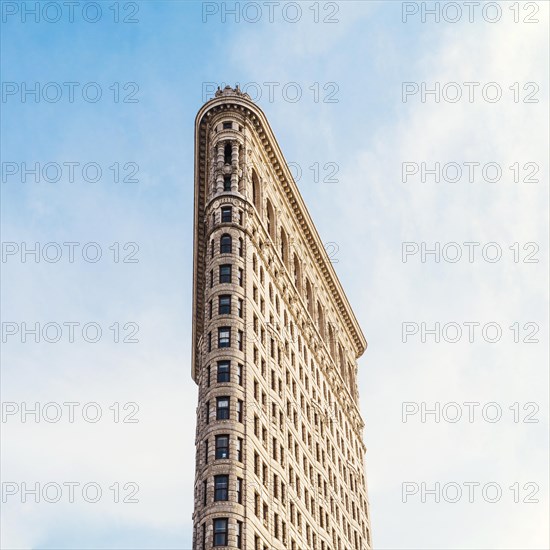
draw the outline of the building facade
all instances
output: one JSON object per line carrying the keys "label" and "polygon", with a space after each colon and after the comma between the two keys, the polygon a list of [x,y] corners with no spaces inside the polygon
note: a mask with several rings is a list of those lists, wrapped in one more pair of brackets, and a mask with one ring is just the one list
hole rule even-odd
{"label": "building facade", "polygon": [[240,90],[226,87],[200,109],[195,124],[195,213],[192,376],[199,389],[197,412],[193,550],[224,548],[252,550],[365,550],[371,548],[371,531],[364,463],[363,423],[358,406],[357,361],[367,344],[263,112]]}

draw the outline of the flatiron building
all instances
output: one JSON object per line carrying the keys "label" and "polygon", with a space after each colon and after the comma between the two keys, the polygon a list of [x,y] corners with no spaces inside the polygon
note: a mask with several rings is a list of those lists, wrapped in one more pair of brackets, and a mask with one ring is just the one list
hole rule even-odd
{"label": "flatiron building", "polygon": [[358,405],[357,362],[367,344],[268,122],[261,109],[237,88],[226,87],[205,103],[197,114],[195,128],[195,178],[192,378],[198,384],[193,550],[219,548],[255,550],[365,550],[371,548],[371,530],[364,462],[363,423]]}

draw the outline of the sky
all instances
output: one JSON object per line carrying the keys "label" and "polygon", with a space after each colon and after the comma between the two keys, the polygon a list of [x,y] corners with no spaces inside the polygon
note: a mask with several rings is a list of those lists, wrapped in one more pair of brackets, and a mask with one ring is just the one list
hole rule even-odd
{"label": "sky", "polygon": [[194,116],[218,85],[238,84],[264,109],[369,344],[359,363],[360,406],[365,423],[366,463],[374,547],[381,549],[548,549],[548,147],[548,2],[492,2],[486,3],[369,1],[315,2],[208,2],[157,0],[153,1],[68,3],[2,2],[1,65],[2,362],[1,547],[7,549],[191,549],[197,389],[191,378],[191,355]]}

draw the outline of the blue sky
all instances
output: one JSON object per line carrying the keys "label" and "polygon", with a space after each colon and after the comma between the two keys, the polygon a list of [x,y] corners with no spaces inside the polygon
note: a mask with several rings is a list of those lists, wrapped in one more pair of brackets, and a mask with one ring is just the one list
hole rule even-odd
{"label": "blue sky", "polygon": [[[22,421],[18,414],[3,418],[2,480],[16,483],[95,482],[105,491],[100,502],[23,503],[18,493],[3,505],[2,545],[6,548],[189,549],[191,542],[196,387],[190,377],[193,193],[193,123],[203,100],[203,83],[257,83],[263,92],[260,101],[287,160],[301,165],[302,177],[298,185],[324,243],[336,243],[335,267],[370,345],[359,368],[374,541],[376,548],[548,548],[548,371],[548,208],[548,4],[538,2],[538,23],[514,23],[510,3],[502,2],[502,19],[491,25],[477,11],[474,23],[422,23],[418,15],[402,23],[402,2],[320,2],[321,18],[338,6],[337,23],[314,23],[314,2],[301,2],[302,18],[289,24],[277,8],[274,22],[222,22],[220,12],[203,22],[203,4],[192,1],[138,2],[137,23],[113,23],[112,2],[101,2],[102,16],[95,24],[84,21],[79,4],[72,24],[64,10],[60,22],[21,20],[22,3],[10,3],[20,10],[2,21],[2,83],[80,82],[73,104],[65,93],[57,103],[22,101],[20,92],[2,101],[2,161],[11,165],[78,162],[76,181],[22,180],[19,173],[2,180],[2,241],[16,244],[80,242],[74,263],[69,262],[66,246],[58,263],[9,255],[2,264],[2,321],[19,323],[98,323],[104,332],[97,343],[86,342],[78,331],[74,342],[22,342],[20,333],[8,338],[2,353],[2,401],[13,403],[99,403],[103,416],[96,424],[77,416],[74,422]],[[424,343],[417,338],[403,345],[400,332],[403,322],[495,322],[504,328],[501,342]],[[505,410],[502,422],[401,422],[402,402],[496,402]],[[505,489],[501,502],[402,502],[402,482],[497,482]],[[440,262],[400,261],[403,242],[499,242],[504,252],[501,262]],[[402,183],[401,162],[496,162],[504,169],[501,181],[421,182],[418,177]],[[422,102],[416,97],[402,103],[402,82],[498,82],[505,92],[501,101]],[[537,322],[539,344],[514,344],[508,327],[514,323]],[[514,183],[509,168],[514,162],[538,164],[538,183]],[[139,484],[139,503],[114,503],[111,487],[114,482]],[[536,242],[538,264],[513,263],[509,245]],[[539,503],[513,503],[509,485],[537,483]],[[538,103],[513,103],[509,85],[536,82]],[[536,403],[538,424],[513,423],[509,405]],[[114,323],[139,325],[139,344],[113,343]],[[337,163],[337,183],[314,182],[311,164]],[[115,423],[111,406],[138,403],[137,423]],[[113,182],[113,164],[137,163],[136,182]],[[111,86],[137,83],[136,103],[114,102]],[[88,82],[96,82],[104,94],[96,104],[83,100],[78,91]],[[114,242],[127,254],[138,244],[137,263],[113,262]],[[103,169],[100,181],[84,181],[79,167],[95,162]],[[103,255],[95,264],[82,259],[82,246],[98,242]],[[295,103],[285,100],[280,90],[296,82],[304,95]],[[337,88],[334,104],[312,100],[316,82],[323,97]],[[271,103],[266,82],[279,83]]]}

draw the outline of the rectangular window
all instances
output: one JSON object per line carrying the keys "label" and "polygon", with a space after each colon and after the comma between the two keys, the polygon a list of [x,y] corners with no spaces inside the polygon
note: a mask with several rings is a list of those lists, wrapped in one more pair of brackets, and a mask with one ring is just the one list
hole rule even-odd
{"label": "rectangular window", "polygon": [[237,382],[241,387],[243,384],[243,366],[242,364],[238,364],[237,371]]}
{"label": "rectangular window", "polygon": [[243,211],[241,210],[239,210],[239,225],[243,226]]}
{"label": "rectangular window", "polygon": [[226,191],[231,191],[231,176],[229,175],[225,175],[224,177],[224,181],[223,190]]}
{"label": "rectangular window", "polygon": [[243,312],[243,307],[244,303],[243,299],[238,299],[238,316],[241,318],[243,318],[244,313]]}
{"label": "rectangular window", "polygon": [[215,439],[215,459],[229,459],[229,435],[223,434],[225,435],[217,435]]}
{"label": "rectangular window", "polygon": [[202,550],[206,550],[206,523],[205,521],[202,525]]}
{"label": "rectangular window", "polygon": [[232,266],[229,264],[219,265],[219,283],[231,283],[232,281]]}
{"label": "rectangular window", "polygon": [[239,268],[238,275],[238,282],[239,286],[243,287],[244,286],[243,273],[243,269],[241,268]]}
{"label": "rectangular window", "polygon": [[218,361],[217,366],[217,383],[223,383],[230,382],[230,361]]}
{"label": "rectangular window", "polygon": [[211,352],[212,350],[212,334],[210,331],[208,334],[208,342],[207,346],[208,352]]}
{"label": "rectangular window", "polygon": [[231,327],[218,327],[218,348],[223,348],[230,347],[231,343]]}
{"label": "rectangular window", "polygon": [[215,488],[214,497],[215,501],[228,501],[228,489],[229,475],[215,475],[214,478],[214,490]]}
{"label": "rectangular window", "polygon": [[209,442],[207,438],[204,443],[204,450],[205,454],[204,455],[204,461],[206,465],[208,463],[209,447]]}
{"label": "rectangular window", "polygon": [[207,387],[210,387],[211,383],[211,368],[209,365],[207,368]]}
{"label": "rectangular window", "polygon": [[231,295],[220,295],[218,299],[218,314],[220,315],[231,314]]}
{"label": "rectangular window", "polygon": [[210,273],[210,288],[213,288],[213,280],[214,278],[213,274],[213,270],[211,270]]}
{"label": "rectangular window", "polygon": [[207,502],[207,480],[204,480],[203,483],[203,506],[206,506]]}
{"label": "rectangular window", "polygon": [[224,234],[220,239],[220,253],[223,254],[228,254],[232,253],[232,239],[230,235],[226,234]]}
{"label": "rectangular window", "polygon": [[230,206],[228,207],[222,207],[221,210],[221,219],[222,223],[232,222],[232,207]]}
{"label": "rectangular window", "polygon": [[216,420],[224,420],[229,419],[230,404],[230,397],[216,397]]}
{"label": "rectangular window", "polygon": [[237,441],[237,460],[242,463],[243,462],[242,451],[243,444],[243,440],[242,438],[238,438]]}
{"label": "rectangular window", "polygon": [[238,348],[241,352],[243,349],[244,334],[242,330],[239,330],[237,335],[238,337],[238,341],[237,339],[238,344]]}
{"label": "rectangular window", "polygon": [[214,546],[227,546],[228,540],[228,518],[215,518],[214,521]]}
{"label": "rectangular window", "polygon": [[237,548],[241,549],[242,547],[242,532],[243,522],[241,521],[237,521],[237,531],[236,540]]}
{"label": "rectangular window", "polygon": [[205,420],[206,424],[208,424],[210,420],[210,403],[208,400],[205,404]]}
{"label": "rectangular window", "polygon": [[239,399],[237,402],[237,418],[238,422],[243,422],[243,401]]}
{"label": "rectangular window", "polygon": [[242,491],[243,479],[241,478],[237,478],[236,491],[237,499],[237,503],[242,504]]}

